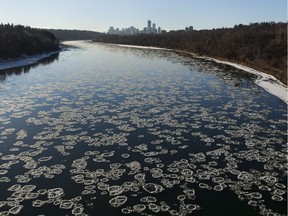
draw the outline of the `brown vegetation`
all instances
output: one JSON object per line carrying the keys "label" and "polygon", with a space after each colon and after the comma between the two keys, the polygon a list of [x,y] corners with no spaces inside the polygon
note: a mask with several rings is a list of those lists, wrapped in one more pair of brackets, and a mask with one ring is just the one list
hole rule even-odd
{"label": "brown vegetation", "polygon": [[273,75],[287,85],[287,23],[282,23],[266,22],[264,23],[256,23],[248,25],[238,25],[233,28],[227,28],[208,30],[192,31],[188,32],[182,31],[173,31],[159,35],[146,35],[142,34],[131,36],[107,35],[103,34],[98,36],[93,40],[96,42],[112,43],[160,47],[187,51],[199,54],[240,63]]}

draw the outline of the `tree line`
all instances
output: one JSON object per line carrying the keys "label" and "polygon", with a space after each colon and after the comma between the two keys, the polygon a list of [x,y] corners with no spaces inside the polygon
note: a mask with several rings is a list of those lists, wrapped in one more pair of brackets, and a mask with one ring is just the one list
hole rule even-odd
{"label": "tree line", "polygon": [[216,58],[243,64],[273,75],[287,85],[287,23],[264,22],[262,23],[253,23],[249,25],[235,25],[234,28],[224,28],[209,30],[195,30],[187,32],[183,30],[173,31],[158,35],[148,35],[142,34],[129,36],[127,35],[114,35],[102,34],[97,36],[93,41],[98,42],[123,44],[149,46],[155,46],[165,48],[181,50],[195,53],[201,55],[205,55]]}
{"label": "tree line", "polygon": [[58,40],[52,33],[48,31],[24,26],[20,25],[6,24],[0,24],[0,60],[15,59],[21,57],[25,55],[31,55],[44,53],[46,52],[59,50],[59,44]]}
{"label": "tree line", "polygon": [[48,31],[49,31],[55,35],[60,41],[77,40],[91,40],[98,36],[99,35],[101,35],[101,33],[92,31],[82,30],[75,30],[57,29],[48,29]]}

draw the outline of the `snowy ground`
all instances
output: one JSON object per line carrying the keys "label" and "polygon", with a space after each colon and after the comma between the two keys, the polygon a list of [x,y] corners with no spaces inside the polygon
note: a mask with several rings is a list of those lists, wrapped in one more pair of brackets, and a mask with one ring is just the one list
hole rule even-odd
{"label": "snowy ground", "polygon": [[[282,83],[273,76],[242,65],[226,61],[222,61],[214,58],[200,56],[193,53],[188,53],[190,54],[197,58],[201,58],[211,60],[220,63],[233,66],[234,67],[250,73],[258,76],[257,80],[255,82],[257,85],[263,88],[270,93],[276,96],[282,100],[287,104],[288,104],[288,88]],[[146,49],[158,49],[169,50],[169,49],[153,47],[140,46],[126,45],[121,45],[119,44],[118,46],[126,47],[130,47]]]}
{"label": "snowy ground", "polygon": [[240,65],[241,64],[232,63],[227,61],[223,61],[212,58],[206,57],[202,57],[195,55],[194,56],[199,58],[203,58],[214,61],[218,63],[220,63],[233,66],[234,67],[250,73],[258,76],[258,77],[255,82],[257,85],[263,88],[270,93],[276,96],[282,100],[287,104],[288,104],[288,88],[282,83],[273,76],[259,71],[246,66]]}
{"label": "snowy ground", "polygon": [[53,51],[48,53],[36,55],[26,57],[18,60],[8,61],[0,62],[0,70],[8,69],[13,68],[29,65],[33,64],[41,60],[42,59],[46,58],[52,55],[61,52],[59,51]]}
{"label": "snowy ground", "polygon": [[138,48],[141,49],[152,49],[167,50],[172,50],[170,49],[155,47],[141,46],[131,45],[118,44],[116,44],[119,45],[117,46],[124,47]]}

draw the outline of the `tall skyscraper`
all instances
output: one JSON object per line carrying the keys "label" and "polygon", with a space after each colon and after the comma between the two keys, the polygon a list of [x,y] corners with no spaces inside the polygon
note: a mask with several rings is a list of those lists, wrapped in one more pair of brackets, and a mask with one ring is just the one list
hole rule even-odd
{"label": "tall skyscraper", "polygon": [[150,32],[151,34],[151,20],[148,20],[148,30],[147,28],[149,34]]}
{"label": "tall skyscraper", "polygon": [[153,27],[151,33],[156,34],[157,34],[156,24],[154,23],[153,22]]}

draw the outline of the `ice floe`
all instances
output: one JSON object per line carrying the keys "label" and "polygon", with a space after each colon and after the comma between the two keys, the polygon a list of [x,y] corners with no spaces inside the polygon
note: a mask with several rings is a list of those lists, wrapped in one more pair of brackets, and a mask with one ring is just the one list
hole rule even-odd
{"label": "ice floe", "polygon": [[[43,76],[35,77],[27,84],[21,83],[22,91],[9,94],[0,92],[0,181],[3,185],[0,204],[0,214],[20,214],[27,205],[40,211],[52,207],[63,214],[80,215],[94,215],[96,207],[103,210],[97,203],[106,202],[105,211],[136,215],[187,215],[206,208],[209,204],[200,197],[210,194],[207,199],[228,194],[255,208],[259,214],[277,214],[278,208],[269,209],[271,201],[281,206],[286,205],[287,149],[286,105],[282,102],[272,108],[270,102],[262,98],[276,100],[253,83],[250,77],[241,77],[236,69],[236,75],[225,71],[220,65],[168,52],[162,55],[160,50],[150,50],[151,54],[157,61],[145,58],[147,50],[137,49],[139,57],[134,53],[126,54],[136,61],[137,66],[110,60],[111,55],[125,53],[126,48],[115,46],[96,45],[90,49],[93,60],[90,66],[80,65],[65,72],[60,69],[63,74],[55,73],[42,83]],[[81,58],[82,48],[69,53]],[[107,58],[110,64],[102,63]],[[64,55],[66,62],[70,59]],[[84,42],[74,42],[80,45]]]}

